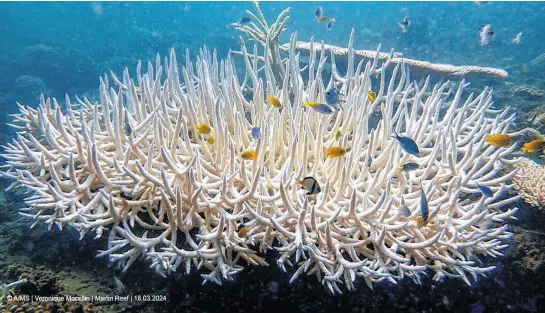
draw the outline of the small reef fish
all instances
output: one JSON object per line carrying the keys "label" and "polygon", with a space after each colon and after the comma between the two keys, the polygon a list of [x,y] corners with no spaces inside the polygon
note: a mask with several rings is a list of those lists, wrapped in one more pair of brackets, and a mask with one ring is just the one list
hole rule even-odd
{"label": "small reef fish", "polygon": [[320,22],[324,22],[328,20],[328,17],[326,16],[320,16],[322,17],[318,17],[317,16],[316,21],[322,23]]}
{"label": "small reef fish", "polygon": [[315,111],[322,114],[331,114],[334,112],[328,105],[321,103],[315,102],[311,102],[308,100],[306,100],[303,104],[303,106],[309,107],[313,109]]}
{"label": "small reef fish", "polygon": [[402,216],[407,217],[409,217],[411,214],[410,210],[407,205],[403,204],[400,208],[400,213],[401,211]]}
{"label": "small reef fish", "polygon": [[396,169],[396,172],[403,172],[401,171],[407,172],[415,170],[419,168],[419,164],[414,162],[409,162]]}
{"label": "small reef fish", "polygon": [[323,15],[323,9],[320,5],[316,10],[315,12],[315,16],[317,19],[322,17]]}
{"label": "small reef fish", "polygon": [[371,90],[372,91],[368,91],[368,99],[370,102],[374,102],[376,99],[376,92],[375,92]]}
{"label": "small reef fish", "polygon": [[311,107],[313,110],[321,114],[331,114],[334,112],[330,107],[325,104],[321,104],[318,106]]}
{"label": "small reef fish", "polygon": [[244,160],[255,160],[258,158],[258,154],[255,151],[251,150],[244,150],[240,155],[240,157]]}
{"label": "small reef fish", "polygon": [[493,194],[492,190],[488,187],[480,185],[477,182],[477,185],[482,194],[486,197],[492,197],[493,195]]}
{"label": "small reef fish", "polygon": [[518,71],[521,73],[527,73],[529,71],[527,66],[524,64],[523,64],[518,67]]}
{"label": "small reef fish", "polygon": [[401,27],[402,33],[406,33],[408,30],[411,24],[410,20],[408,16],[405,16],[402,22],[397,24]]}
{"label": "small reef fish", "polygon": [[489,143],[494,146],[497,147],[507,147],[511,145],[512,141],[512,139],[510,135],[506,134],[489,134],[486,139],[485,142]]}
{"label": "small reef fish", "polygon": [[116,288],[116,292],[121,295],[126,294],[127,290],[124,284],[115,276],[114,277],[114,283]]}
{"label": "small reef fish", "polygon": [[419,155],[419,149],[415,141],[408,137],[401,136],[394,132],[395,136],[391,137],[397,139],[400,144],[402,148],[405,152],[413,155],[418,157]]}
{"label": "small reef fish", "polygon": [[245,227],[240,228],[240,231],[239,229],[237,235],[241,238],[246,237],[251,230],[251,228],[247,226],[243,226]]}
{"label": "small reef fish", "polygon": [[544,150],[545,148],[545,140],[543,139],[537,139],[525,144],[524,144],[522,148],[521,149],[522,152],[529,153],[533,153]]}
{"label": "small reef fish", "polygon": [[516,35],[517,36],[513,38],[512,41],[515,44],[520,44],[522,36],[522,32],[520,32]]}
{"label": "small reef fish", "polygon": [[334,158],[337,157],[344,156],[347,152],[345,148],[338,146],[333,146],[335,147],[331,147],[324,150],[326,157]]}
{"label": "small reef fish", "polygon": [[251,131],[252,138],[256,140],[259,140],[261,137],[261,131],[259,127],[253,127]]}
{"label": "small reef fish", "polygon": [[423,188],[421,183],[420,182],[421,190],[420,204],[421,210],[421,216],[416,217],[417,225],[420,228],[426,226],[428,221],[429,215],[429,211],[428,202]]}
{"label": "small reef fish", "polygon": [[333,27],[336,22],[336,18],[332,18],[330,19],[329,20],[329,21],[327,25],[327,29],[329,30]]}
{"label": "small reef fish", "polygon": [[210,133],[211,131],[211,127],[207,124],[203,123],[199,123],[195,128],[199,133],[206,135]]}
{"label": "small reef fish", "polygon": [[303,106],[309,107],[313,107],[321,105],[321,103],[319,102],[313,101],[309,101],[311,100],[306,99],[302,105]]}
{"label": "small reef fish", "polygon": [[214,137],[208,137],[206,141],[210,144],[214,144],[216,141]]}
{"label": "small reef fish", "polygon": [[335,136],[335,140],[339,140],[342,136],[342,132],[339,130],[338,129],[335,133],[334,138]]}
{"label": "small reef fish", "polygon": [[480,42],[481,46],[484,45],[488,45],[491,41],[495,33],[491,25],[489,24],[485,24],[487,25],[483,25],[480,31]]}
{"label": "small reef fish", "polygon": [[335,86],[328,88],[325,92],[325,98],[326,104],[330,105],[332,107],[336,110],[340,110],[339,97],[339,92]]}
{"label": "small reef fish", "polygon": [[251,20],[250,18],[246,17],[242,18],[241,18],[238,23],[239,24],[243,25],[248,24]]}
{"label": "small reef fish", "polygon": [[306,177],[299,183],[302,185],[302,189],[304,189],[308,192],[305,194],[310,195],[317,194],[321,192],[321,188],[316,180],[312,177]]}
{"label": "small reef fish", "polygon": [[125,135],[127,136],[131,136],[133,132],[133,130],[131,126],[130,121],[128,117],[128,112],[125,112],[124,124],[123,129]]}
{"label": "small reef fish", "polygon": [[273,107],[278,109],[282,108],[282,105],[280,101],[277,97],[272,96],[268,96],[267,98],[267,102],[273,106]]}
{"label": "small reef fish", "polygon": [[323,9],[321,6],[317,8],[315,12],[315,20],[320,23],[322,22],[329,21],[328,24],[328,29],[332,29],[331,28],[336,21],[336,19],[334,18],[328,18],[327,16],[323,15]]}

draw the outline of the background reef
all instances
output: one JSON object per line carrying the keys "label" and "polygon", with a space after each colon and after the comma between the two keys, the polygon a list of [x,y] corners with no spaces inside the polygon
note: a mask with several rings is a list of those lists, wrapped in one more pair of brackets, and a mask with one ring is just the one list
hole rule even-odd
{"label": "background reef", "polygon": [[[43,295],[110,295],[116,292],[113,276],[118,276],[132,294],[158,294],[167,296],[167,303],[111,303],[77,304],[73,307],[47,308],[51,311],[98,312],[254,312],[275,309],[291,312],[392,312],[401,310],[411,312],[545,312],[545,245],[544,212],[520,202],[519,220],[512,224],[515,235],[505,257],[495,260],[499,269],[470,288],[457,279],[435,284],[428,278],[421,286],[405,280],[398,285],[378,284],[373,291],[360,284],[355,292],[347,292],[339,296],[331,296],[311,278],[288,284],[289,278],[271,262],[270,268],[250,268],[240,274],[235,282],[221,287],[201,284],[199,274],[173,275],[166,279],[157,276],[140,261],[125,274],[121,274],[104,259],[95,259],[96,250],[104,247],[104,241],[87,236],[80,242],[78,233],[70,229],[48,231],[41,225],[31,230],[28,222],[17,215],[16,208],[22,207],[20,190],[0,194],[0,282],[10,282],[24,276],[29,282],[19,291]],[[242,18],[244,9],[251,9],[251,3],[86,3],[0,3],[0,108],[0,142],[4,143],[13,133],[5,124],[17,109],[15,101],[28,105],[36,105],[40,92],[63,100],[65,93],[94,98],[99,76],[111,70],[119,74],[127,66],[132,72],[138,60],[154,60],[156,53],[165,54],[171,46],[181,53],[188,48],[193,58],[203,44],[217,50],[219,56],[225,56],[230,48],[238,49],[238,33],[228,25]],[[375,49],[379,41],[385,51],[394,48],[408,57],[441,63],[467,64],[505,68],[511,75],[505,80],[471,81],[474,89],[490,84],[495,90],[495,101],[498,106],[512,106],[519,116],[517,128],[529,126],[545,132],[545,62],[544,3],[494,3],[478,6],[470,2],[462,3],[321,3],[326,14],[338,20],[330,31],[312,19],[317,3],[261,3],[265,16],[274,16],[287,6],[292,6],[289,31],[297,30],[300,41],[311,37],[345,47],[351,27],[356,29],[356,49]],[[478,46],[479,26],[491,23],[497,32],[491,45]],[[406,14],[410,15],[413,25],[408,33],[402,35],[397,24]],[[7,303],[3,308],[9,311],[37,312],[36,307],[30,308],[18,303]],[[510,39],[523,31],[522,43],[513,46]],[[0,190],[5,190],[8,182],[0,181]],[[280,41],[287,42],[287,31]]]}

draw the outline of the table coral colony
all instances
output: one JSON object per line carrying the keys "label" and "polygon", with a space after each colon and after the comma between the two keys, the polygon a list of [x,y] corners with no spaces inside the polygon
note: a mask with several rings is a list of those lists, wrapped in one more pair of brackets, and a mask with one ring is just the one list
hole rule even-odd
{"label": "table coral colony", "polygon": [[[69,224],[81,233],[95,232],[97,237],[107,234],[108,246],[98,253],[126,270],[140,257],[147,258],[156,272],[164,276],[180,268],[185,272],[200,270],[202,279],[220,284],[248,266],[268,265],[263,256],[267,250],[276,250],[277,266],[293,273],[292,281],[304,273],[313,274],[331,292],[341,292],[342,285],[351,290],[359,277],[371,288],[376,281],[387,280],[393,283],[407,277],[418,283],[429,270],[437,281],[452,276],[467,282],[494,269],[481,263],[481,256],[499,257],[511,235],[505,222],[518,210],[508,206],[520,198],[506,193],[512,186],[505,184],[516,172],[504,172],[503,165],[515,162],[506,157],[517,147],[497,148],[484,142],[489,133],[507,133],[514,116],[492,107],[492,89],[486,88],[479,94],[461,98],[467,84],[463,80],[454,90],[449,83],[432,85],[427,78],[422,84],[411,82],[408,68],[400,61],[393,68],[388,59],[355,63],[351,35],[346,73],[343,77],[324,48],[316,52],[318,44],[311,42],[309,64],[301,69],[293,35],[285,63],[267,63],[258,71],[258,58],[252,58],[243,45],[244,81],[239,81],[233,55],[221,60],[204,48],[193,64],[186,53],[185,67],[179,67],[174,50],[163,63],[160,58],[143,74],[139,63],[134,80],[126,69],[122,78],[100,79],[100,100],[94,104],[84,98],[73,104],[67,96],[64,110],[55,99],[42,98],[37,108],[22,105],[12,124],[18,134],[5,148],[6,165],[2,174],[27,191],[26,208],[21,208],[21,215],[60,229]],[[341,109],[329,115],[301,105],[307,100],[324,104],[326,87],[337,85],[343,98]],[[413,138],[420,150],[415,156],[406,152],[393,134]],[[324,149],[341,146],[348,153],[336,157],[326,156]],[[312,177],[320,188],[312,191],[301,187],[305,177]],[[419,165],[411,172],[397,170],[409,161]],[[486,196],[478,186],[489,187],[493,194]],[[262,135],[256,139],[251,131],[258,126]],[[267,103],[267,97],[275,97],[280,106]]]}

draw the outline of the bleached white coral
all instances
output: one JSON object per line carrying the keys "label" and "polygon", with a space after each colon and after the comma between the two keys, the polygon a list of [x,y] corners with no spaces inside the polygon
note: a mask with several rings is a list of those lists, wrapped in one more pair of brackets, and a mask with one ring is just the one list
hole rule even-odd
{"label": "bleached white coral", "polygon": [[[501,174],[502,164],[514,162],[505,158],[514,148],[496,148],[484,142],[488,133],[506,133],[514,118],[505,110],[492,109],[492,90],[488,88],[463,100],[464,82],[455,90],[448,89],[449,83],[432,86],[427,79],[423,85],[411,82],[408,70],[401,62],[391,69],[389,60],[381,64],[377,57],[371,62],[354,64],[353,36],[350,37],[346,75],[340,75],[331,54],[334,74],[345,100],[340,111],[325,116],[301,106],[305,99],[324,102],[324,66],[328,58],[323,49],[318,56],[311,43],[309,65],[301,70],[295,50],[296,38],[292,36],[288,60],[285,64],[283,81],[276,81],[270,66],[266,63],[263,76],[257,73],[257,59],[243,58],[247,69],[243,83],[239,82],[232,57],[219,61],[215,55],[203,49],[194,65],[187,57],[185,67],[179,68],[174,51],[163,65],[160,58],[143,75],[139,64],[135,80],[125,71],[122,79],[101,80],[99,104],[79,99],[76,107],[67,96],[65,110],[55,100],[43,99],[37,109],[21,106],[13,124],[19,135],[4,149],[8,167],[2,174],[30,192],[21,215],[59,227],[70,225],[84,233],[108,234],[108,247],[100,253],[127,270],[141,255],[149,259],[157,273],[167,275],[182,265],[187,273],[194,267],[205,271],[204,280],[220,283],[249,265],[266,265],[262,252],[274,248],[278,253],[277,264],[286,271],[286,264],[296,267],[292,281],[304,272],[313,273],[329,290],[340,292],[339,283],[351,289],[356,278],[362,277],[370,288],[373,282],[386,279],[394,283],[407,276],[418,283],[428,268],[435,273],[435,278],[459,277],[469,284],[467,274],[474,278],[494,268],[480,266],[480,255],[499,256],[511,235],[504,224],[518,209],[499,211],[520,198],[506,196],[507,182],[516,172]],[[420,158],[409,156],[391,136],[395,132],[413,138],[420,148]],[[298,180],[312,175],[323,188],[316,196],[307,196]],[[423,190],[430,206],[428,225],[419,228],[414,220],[420,215],[420,197]],[[345,156],[327,159],[323,149],[333,146],[350,148]],[[398,174],[395,169],[410,160],[419,163],[419,170]],[[283,107],[280,111],[267,103],[265,98],[277,95]],[[257,160],[243,160],[239,154],[246,149],[257,152]],[[199,123],[211,125],[211,134],[202,135],[195,131]],[[261,127],[262,138],[254,141],[249,133],[253,127]],[[491,188],[493,197],[482,196],[476,183]],[[250,84],[254,94],[249,101],[241,91]],[[399,210],[404,202],[412,213],[406,218]],[[239,236],[238,230],[242,224],[250,228],[247,236]],[[367,95],[371,89],[378,94],[372,103]]]}

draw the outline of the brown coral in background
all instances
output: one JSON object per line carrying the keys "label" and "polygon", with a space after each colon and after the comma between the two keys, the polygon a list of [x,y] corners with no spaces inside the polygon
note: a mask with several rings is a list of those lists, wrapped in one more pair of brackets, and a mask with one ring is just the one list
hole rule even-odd
{"label": "brown coral in background", "polygon": [[536,87],[529,85],[515,85],[509,89],[510,93],[515,96],[519,96],[528,100],[537,100],[542,98],[544,94],[543,91],[538,90]]}

